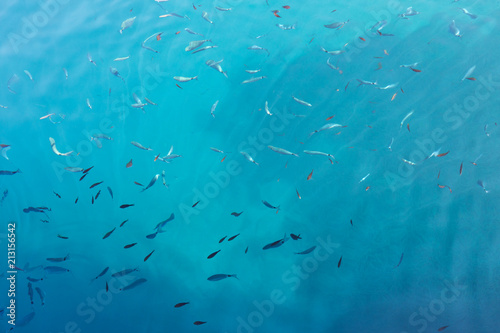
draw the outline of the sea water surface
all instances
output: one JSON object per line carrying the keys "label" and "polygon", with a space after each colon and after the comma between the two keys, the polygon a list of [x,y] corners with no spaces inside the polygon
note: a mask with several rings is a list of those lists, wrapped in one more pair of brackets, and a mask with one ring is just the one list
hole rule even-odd
{"label": "sea water surface", "polygon": [[[143,1],[5,0],[1,9],[0,126],[0,170],[7,172],[0,174],[2,267],[0,326],[6,331],[33,332],[435,332],[498,332],[500,287],[498,195],[500,70],[499,64],[500,7],[497,1],[245,1]],[[184,51],[191,41],[208,40],[193,51]],[[205,64],[209,60],[220,61],[221,72]],[[176,76],[197,78],[187,82],[175,81]],[[129,269],[130,273],[119,277],[114,273]],[[200,47],[214,47],[192,54]],[[227,274],[213,282],[215,274]],[[173,219],[156,228],[173,214]],[[263,76],[259,81],[242,83]]]}

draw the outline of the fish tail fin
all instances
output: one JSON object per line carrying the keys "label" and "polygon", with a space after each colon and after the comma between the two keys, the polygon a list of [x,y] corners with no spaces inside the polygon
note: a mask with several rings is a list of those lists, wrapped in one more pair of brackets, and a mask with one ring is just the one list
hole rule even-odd
{"label": "fish tail fin", "polygon": [[231,276],[237,279],[238,281],[239,279],[239,277],[238,279],[237,274],[232,274]]}
{"label": "fish tail fin", "polygon": [[19,169],[17,169],[15,173],[21,173],[23,172]]}

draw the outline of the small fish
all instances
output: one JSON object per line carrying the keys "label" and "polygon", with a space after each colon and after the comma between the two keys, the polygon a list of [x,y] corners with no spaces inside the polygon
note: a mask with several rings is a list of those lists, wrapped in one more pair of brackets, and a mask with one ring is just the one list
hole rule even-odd
{"label": "small fish", "polygon": [[237,217],[239,217],[243,212],[243,211],[239,213],[235,212],[232,212],[230,215]]}
{"label": "small fish", "polygon": [[196,54],[196,53],[204,51],[210,49],[219,47],[216,45],[210,45],[208,46],[207,46],[200,48],[199,49],[192,52],[191,54]]}
{"label": "small fish", "polygon": [[119,78],[124,82],[125,82],[125,81],[116,68],[112,67],[109,68],[111,73],[115,76]]}
{"label": "small fish", "polygon": [[333,55],[337,55],[341,54],[345,52],[346,51],[342,50],[329,51],[322,47],[321,46],[321,50],[326,53]]}
{"label": "small fish", "polygon": [[326,153],[320,151],[316,151],[304,150],[303,152],[310,155],[315,155],[326,156],[330,158],[330,157],[334,159],[335,159],[334,155]]}
{"label": "small fish", "polygon": [[222,243],[227,236],[225,236],[219,240],[219,243]]}
{"label": "small fish", "polygon": [[99,182],[93,184],[88,188],[91,189],[103,183],[103,181]]}
{"label": "small fish", "polygon": [[482,187],[482,188],[485,193],[489,193],[489,191],[487,191],[484,184],[482,180],[478,180],[477,183],[478,185]]}
{"label": "small fish", "polygon": [[370,173],[367,174],[367,175],[362,178],[359,182],[360,183],[364,181],[365,179],[366,181],[366,177],[367,179],[370,175]]}
{"label": "small fish", "polygon": [[253,45],[247,48],[249,50],[253,50],[257,51],[260,50],[264,51],[269,55],[270,55],[270,51],[269,53],[268,49],[261,47],[257,45]]}
{"label": "small fish", "polygon": [[33,290],[31,282],[28,282],[28,294],[30,298],[31,304],[33,304]]}
{"label": "small fish", "polygon": [[282,246],[288,239],[285,234],[284,238],[281,239],[268,244],[263,247],[263,250],[267,250],[272,248],[276,248]]}
{"label": "small fish", "polygon": [[310,136],[316,133],[327,130],[339,127],[346,127],[339,124],[329,123],[328,123],[324,125],[319,129],[314,131],[309,134]]}
{"label": "small fish", "polygon": [[126,60],[130,58],[130,56],[125,56],[127,57],[119,57],[114,59],[113,61],[122,61]]}
{"label": "small fish", "polygon": [[272,112],[271,114],[268,104],[268,101],[265,101],[265,105],[264,109],[265,111],[268,115],[272,116]]}
{"label": "small fish", "polygon": [[311,107],[313,106],[309,103],[299,99],[293,96],[292,97],[293,99],[300,104],[304,105],[305,106]]}
{"label": "small fish", "polygon": [[155,251],[154,249],[153,251],[148,254],[144,259],[144,262],[146,262]]}
{"label": "small fish", "polygon": [[160,176],[160,174],[156,174],[151,180],[149,184],[143,189],[142,190],[141,192],[143,192],[148,189],[152,187],[158,179]]}
{"label": "small fish", "polygon": [[310,180],[311,179],[313,174],[313,169],[310,174],[307,176],[307,180]]}
{"label": "small fish", "polygon": [[39,296],[41,303],[42,307],[44,304],[45,293],[40,289],[42,288],[37,287],[34,289],[38,292],[37,293]]}
{"label": "small fish", "polygon": [[65,76],[66,81],[68,78],[68,72],[66,68],[63,68],[63,69]]}
{"label": "small fish", "polygon": [[93,279],[92,280],[92,281],[95,280],[104,275],[108,272],[109,268],[110,267],[107,267],[103,269],[103,271]]}
{"label": "small fish", "polygon": [[276,26],[283,30],[292,30],[296,28],[296,24],[290,25],[276,24]]}
{"label": "small fish", "polygon": [[248,250],[248,245],[245,250],[245,254],[247,254]]}
{"label": "small fish", "polygon": [[408,16],[414,16],[420,14],[420,12],[416,11],[411,7],[408,7],[405,12],[405,13],[398,15],[398,16],[402,18],[407,19]]}
{"label": "small fish", "polygon": [[107,189],[112,199],[113,199],[113,191],[112,190],[108,185]]}
{"label": "small fish", "polygon": [[68,260],[70,257],[68,253],[65,257],[55,258],[46,258],[47,261],[54,262],[62,262]]}
{"label": "small fish", "polygon": [[230,277],[234,277],[234,278],[238,279],[236,274],[216,274],[207,278],[208,281],[219,281]]}
{"label": "small fish", "polygon": [[144,278],[140,278],[130,284],[120,289],[120,291],[124,291],[127,290],[132,289],[148,281]]}
{"label": "small fish", "polygon": [[219,101],[218,99],[212,106],[211,109],[211,114],[215,119],[215,117],[214,113]]}
{"label": "small fish", "polygon": [[63,268],[65,267],[53,266],[46,266],[42,269],[48,273],[55,274],[60,274],[62,273],[69,272],[69,269]]}
{"label": "small fish", "polygon": [[316,246],[314,246],[301,252],[296,252],[295,254],[305,255],[306,254],[310,253],[315,250]]}
{"label": "small fish", "polygon": [[438,184],[437,183],[438,187],[443,188],[448,188],[450,192],[451,194],[452,192],[451,188],[447,185],[442,185]]}
{"label": "small fish", "polygon": [[51,137],[49,137],[49,141],[51,145],[51,147],[53,151],[56,155],[63,156],[68,156],[72,154],[73,152],[74,151],[70,151],[66,153],[60,153],[57,148],[55,142],[55,140]]}
{"label": "small fish", "polygon": [[338,269],[341,265],[342,259],[342,256],[341,256],[338,263]]}
{"label": "small fish", "polygon": [[226,78],[228,77],[227,74],[222,68],[220,64],[224,60],[216,61],[212,60],[208,60],[204,63],[208,66],[214,69],[223,74]]}
{"label": "small fish", "polygon": [[403,259],[404,253],[402,253],[402,254],[399,261],[397,265],[393,267],[395,268],[399,267]]}
{"label": "small fish", "polygon": [[186,48],[185,46],[185,51],[188,52],[193,50],[199,47],[205,43],[206,42],[211,42],[211,40],[207,39],[205,40],[193,41],[192,40]]}
{"label": "small fish", "polygon": [[240,151],[240,152],[248,161],[253,163],[257,165],[259,165],[258,163],[254,161],[254,160],[248,153],[244,151]]}
{"label": "small fish", "polygon": [[192,205],[192,208],[196,207],[196,205],[202,200],[200,200],[198,201]]}
{"label": "small fish", "polygon": [[95,196],[95,200],[97,200],[101,192],[101,190],[99,190]]}
{"label": "small fish", "polygon": [[300,237],[300,233],[299,235],[296,235],[292,233],[291,235],[290,233],[290,237],[294,240],[298,240],[303,238]]}
{"label": "small fish", "polygon": [[126,168],[128,168],[132,167],[133,163],[132,159],[126,164]]}
{"label": "small fish", "polygon": [[477,15],[470,13],[467,9],[463,8],[459,8],[461,11],[462,9],[462,12],[470,17],[470,18],[475,19],[477,18]]}
{"label": "small fish", "polygon": [[129,274],[135,271],[138,271],[138,268],[133,268],[135,269],[126,269],[115,273],[110,276],[112,277],[121,277]]}
{"label": "small fish", "polygon": [[13,175],[17,173],[20,173],[21,172],[19,168],[18,170],[14,171],[0,170],[0,175]]}
{"label": "small fish", "polygon": [[453,19],[449,26],[449,30],[453,35],[458,37],[462,37],[461,33],[460,35],[460,30],[457,28],[454,20]]}
{"label": "small fish", "polygon": [[258,70],[244,70],[248,73],[253,74],[257,73],[261,71],[261,69],[256,69]]}
{"label": "small fish", "polygon": [[268,145],[268,148],[275,152],[280,153],[278,154],[289,155],[298,156],[297,154],[293,153],[282,148],[272,146]]}
{"label": "small fish", "polygon": [[448,155],[450,151],[448,151],[444,153],[437,154],[436,157],[442,157],[447,155],[447,153]]}
{"label": "small fish", "polygon": [[24,70],[24,72],[28,77],[31,81],[34,81],[31,74],[28,70]]}
{"label": "small fish", "polygon": [[207,322],[201,321],[195,321],[193,324],[198,326],[206,323]]}
{"label": "small fish", "polygon": [[203,11],[202,14],[202,18],[204,19],[211,24],[213,24],[213,22],[209,19],[208,14],[207,12]]}
{"label": "small fish", "polygon": [[416,163],[409,160],[407,160],[403,158],[402,157],[402,161],[410,165],[415,166],[416,164]]}
{"label": "small fish", "polygon": [[400,127],[401,129],[404,123],[414,112],[413,110],[407,114],[402,120],[400,124]]}
{"label": "small fish", "polygon": [[147,148],[140,144],[140,143],[133,141],[130,143],[140,149],[144,150],[148,150],[148,151],[152,150],[151,148]]}
{"label": "small fish", "polygon": [[459,173],[461,175],[462,175],[463,165],[463,161],[460,166]]}
{"label": "small fish", "polygon": [[330,29],[341,29],[345,24],[349,22],[349,20],[342,22],[336,22],[326,25],[323,26]]}
{"label": "small fish", "polygon": [[205,36],[199,33],[197,33],[192,30],[188,28],[185,28],[184,30],[189,33],[192,34],[196,35]]}
{"label": "small fish", "polygon": [[52,192],[59,198],[61,198],[61,196],[57,193],[54,191]]}
{"label": "small fish", "polygon": [[296,188],[296,193],[299,199],[301,199],[301,197],[297,189]]}
{"label": "small fish", "polygon": [[211,259],[212,258],[222,250],[217,250],[219,251],[216,251],[210,254],[207,258],[207,259]]}
{"label": "small fish", "polygon": [[188,304],[190,303],[188,302],[180,302],[182,303],[178,303],[173,306],[176,308],[182,307]]}
{"label": "small fish", "polygon": [[114,228],[110,231],[105,234],[102,239],[105,239],[109,237],[113,232],[116,228],[116,227]]}
{"label": "small fish", "polygon": [[123,209],[126,208],[134,206],[134,204],[123,204],[119,207]]}
{"label": "small fish", "polygon": [[224,8],[216,6],[215,8],[220,11],[230,11],[233,9],[231,8]]}
{"label": "small fish", "polygon": [[440,332],[444,330],[450,326],[443,326],[439,328],[438,327],[438,332]]}
{"label": "small fish", "polygon": [[464,76],[463,75],[462,81],[466,80],[464,79],[469,79],[470,75],[472,75],[472,74],[474,71],[476,67],[475,65],[470,68],[468,70]]}
{"label": "small fish", "polygon": [[193,80],[198,80],[198,76],[192,77],[175,76],[174,75],[173,79],[179,82],[187,82]]}
{"label": "small fish", "polygon": [[128,19],[127,19],[121,23],[120,35],[126,29],[132,26],[136,18],[137,17],[133,17]]}
{"label": "small fish", "polygon": [[59,234],[58,233],[57,237],[63,239],[70,239],[66,236],[63,236]]}
{"label": "small fish", "polygon": [[276,206],[278,207],[271,205],[271,204],[264,200],[262,200],[262,203],[267,207],[273,209],[277,209],[279,212],[280,206]]}
{"label": "small fish", "polygon": [[379,84],[376,81],[374,82],[364,80],[360,79],[356,79],[359,83],[358,87],[359,86],[364,85],[371,85],[376,86]]}
{"label": "small fish", "polygon": [[228,241],[232,241],[233,240],[238,236],[241,234],[237,234],[233,236],[229,238],[228,237]]}
{"label": "small fish", "polygon": [[259,76],[261,77],[257,77],[251,78],[242,82],[242,84],[245,84],[255,82],[261,80],[268,77],[264,76]]}

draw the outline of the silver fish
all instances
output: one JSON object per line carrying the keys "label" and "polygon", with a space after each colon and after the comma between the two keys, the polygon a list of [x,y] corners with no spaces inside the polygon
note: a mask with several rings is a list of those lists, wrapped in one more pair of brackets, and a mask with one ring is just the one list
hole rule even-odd
{"label": "silver fish", "polygon": [[156,174],[151,180],[149,184],[143,189],[140,191],[143,192],[148,189],[152,187],[158,179],[160,175],[161,174]]}
{"label": "silver fish", "polygon": [[210,41],[211,43],[211,40],[207,39],[208,40],[191,41],[187,47],[185,49],[186,53],[187,52],[191,51],[199,47],[205,43]]}
{"label": "silver fish", "polygon": [[384,90],[394,88],[400,83],[393,83],[395,84],[390,84],[384,87],[375,87],[378,89]]}
{"label": "silver fish", "polygon": [[178,76],[174,76],[173,79],[179,82],[187,82],[193,80],[197,80],[198,78],[198,76],[192,77],[186,77]]}
{"label": "silver fish", "polygon": [[216,45],[208,45],[210,46],[206,46],[201,48],[197,50],[192,52],[191,54],[193,54],[204,51],[210,49],[219,47]]}
{"label": "silver fish", "polygon": [[208,14],[207,12],[203,11],[202,16],[202,18],[206,20],[208,22],[212,24],[214,23],[209,19]]}
{"label": "silver fish", "polygon": [[458,8],[463,11],[463,13],[469,16],[470,18],[475,19],[477,18],[477,15],[470,13],[467,9],[463,8]]}
{"label": "silver fish", "polygon": [[87,53],[87,57],[88,61],[92,63],[96,66],[97,66],[97,65],[94,60],[93,60],[91,55],[89,54],[91,53]]}
{"label": "silver fish", "polygon": [[342,127],[343,126],[339,124],[329,123],[327,124],[326,124],[319,129],[314,131],[310,133],[310,135],[326,130],[338,127]]}
{"label": "silver fish", "polygon": [[220,11],[230,11],[233,9],[231,8],[224,8],[216,6],[215,8]]}
{"label": "silver fish", "polygon": [[31,74],[28,70],[24,70],[24,72],[28,77],[31,81],[34,81]]}
{"label": "silver fish", "polygon": [[188,28],[185,28],[184,30],[189,33],[192,34],[197,35],[204,36],[203,34],[197,33],[192,30]]}
{"label": "silver fish", "polygon": [[11,146],[9,145],[0,145],[0,152],[1,156],[8,160],[9,160],[8,155],[7,157],[7,153],[11,148]]}
{"label": "silver fish", "polygon": [[334,159],[335,159],[334,155],[327,153],[322,152],[320,151],[316,151],[304,150],[303,152],[310,155],[316,155],[330,157]]}
{"label": "silver fish", "polygon": [[345,52],[346,51],[342,50],[329,51],[322,47],[321,46],[321,50],[326,53],[333,55],[337,55],[341,54]]}
{"label": "silver fish", "polygon": [[338,29],[342,28],[345,24],[349,22],[349,20],[342,22],[335,22],[327,25],[323,25],[327,28],[332,29]]}
{"label": "silver fish", "polygon": [[314,246],[310,248],[301,252],[296,252],[295,254],[305,255],[306,254],[310,253],[315,250],[316,246]]}
{"label": "silver fish", "polygon": [[251,78],[242,82],[242,84],[250,83],[255,82],[261,80],[268,77],[264,76],[259,76],[261,77],[257,77]]}
{"label": "silver fish", "polygon": [[259,165],[248,153],[244,151],[240,151],[240,152],[248,161],[253,163],[257,165]]}
{"label": "silver fish", "polygon": [[28,282],[28,294],[30,298],[31,304],[33,304],[33,290],[31,282]]}
{"label": "silver fish", "polygon": [[74,152],[72,151],[71,151],[64,153],[60,153],[57,148],[55,142],[55,140],[51,137],[49,137],[49,141],[51,145],[51,147],[53,151],[56,155],[63,156],[68,156]]}
{"label": "silver fish", "polygon": [[330,58],[328,58],[327,61],[327,65],[331,68],[335,70],[339,70],[339,67],[337,66],[332,65],[330,62]]}
{"label": "silver fish", "polygon": [[69,269],[63,268],[65,267],[53,266],[45,266],[44,269],[47,273],[57,274],[66,273],[64,272],[69,272]]}
{"label": "silver fish", "polygon": [[258,70],[245,70],[246,72],[252,74],[257,73],[261,71],[261,69],[256,69]]}
{"label": "silver fish", "polygon": [[453,19],[449,26],[449,30],[453,35],[458,37],[462,37],[461,33],[460,35],[460,30],[457,28],[454,20]]}
{"label": "silver fish", "polygon": [[135,271],[138,271],[138,268],[133,268],[135,269],[126,269],[115,273],[110,276],[112,277],[121,277],[129,274]]}
{"label": "silver fish", "polygon": [[357,86],[364,85],[373,85],[375,86],[379,84],[375,81],[376,82],[367,81],[359,79],[355,79],[359,82],[359,85]]}
{"label": "silver fish", "polygon": [[261,50],[266,51],[268,55],[270,55],[269,51],[266,49],[262,47],[255,45],[253,45],[249,47],[246,49],[253,50]]}
{"label": "silver fish", "polygon": [[110,67],[110,72],[115,76],[121,79],[121,80],[125,82],[123,78],[120,74],[116,68]]}
{"label": "silver fish", "polygon": [[131,144],[143,150],[152,150],[151,148],[147,148],[140,144],[140,143],[133,141],[132,140]]}
{"label": "silver fish", "polygon": [[144,278],[139,278],[130,284],[120,289],[120,291],[124,291],[127,290],[132,289],[148,281]]}
{"label": "silver fish", "polygon": [[283,30],[291,30],[296,28],[296,24],[290,25],[276,24],[276,26]]}
{"label": "silver fish", "polygon": [[292,96],[294,100],[300,104],[301,104],[305,106],[311,107],[313,106],[309,103],[299,99],[293,96]]}
{"label": "silver fish", "polygon": [[168,188],[168,184],[166,183],[166,179],[165,172],[163,169],[162,174],[162,182],[164,186]]}
{"label": "silver fish", "polygon": [[145,45],[146,42],[150,39],[157,36],[162,36],[160,35],[164,32],[159,32],[152,35],[147,38],[141,43],[141,47],[142,47],[148,50],[155,52],[156,53],[160,53],[156,50],[152,49],[152,48]]}
{"label": "silver fish", "polygon": [[399,17],[406,18],[409,16],[414,16],[420,14],[420,12],[416,11],[411,7],[408,7],[405,12],[405,13],[399,15]]}
{"label": "silver fish", "polygon": [[35,289],[37,292],[39,296],[41,301],[41,305],[45,305],[44,304],[45,293],[38,287],[35,288]]}
{"label": "silver fish", "polygon": [[217,61],[217,62],[213,60],[207,60],[206,63],[206,65],[212,68],[213,68],[224,75],[227,79],[227,74],[222,68],[220,65],[220,63],[224,60]]}
{"label": "silver fish", "polygon": [[128,19],[127,19],[121,23],[120,35],[126,29],[132,26],[136,18],[137,17],[133,17]]}
{"label": "silver fish", "polygon": [[265,108],[264,108],[266,113],[271,116],[272,116],[272,112],[271,114],[269,107],[268,106],[268,101],[265,101]]}
{"label": "silver fish", "polygon": [[462,79],[463,82],[466,78],[470,77],[470,76],[474,71],[476,67],[475,65],[471,67],[466,73]]}
{"label": "silver fish", "polygon": [[84,169],[80,167],[65,167],[64,169],[67,171],[76,173],[78,172],[82,172]]}
{"label": "silver fish", "polygon": [[230,277],[234,277],[234,278],[238,279],[236,274],[216,274],[207,278],[207,280],[212,281],[219,281]]}
{"label": "silver fish", "polygon": [[211,114],[215,119],[215,117],[214,113],[219,101],[218,99],[212,106],[211,109]]}
{"label": "silver fish", "polygon": [[293,153],[282,148],[276,147],[269,145],[268,144],[268,148],[275,152],[276,152],[283,155],[289,155],[298,156],[297,154]]}

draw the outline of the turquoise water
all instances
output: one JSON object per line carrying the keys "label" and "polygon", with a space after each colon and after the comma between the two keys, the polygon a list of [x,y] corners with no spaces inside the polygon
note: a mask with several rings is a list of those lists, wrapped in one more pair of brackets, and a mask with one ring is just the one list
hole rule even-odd
{"label": "turquoise water", "polygon": [[[1,152],[0,170],[22,172],[0,174],[3,258],[1,322],[6,331],[33,332],[391,332],[497,332],[500,288],[497,172],[499,139],[497,120],[500,83],[498,43],[500,8],[497,2],[465,1],[436,3],[428,1],[331,2],[223,1],[208,2],[102,1],[81,2],[65,0],[6,1],[2,9],[1,76],[5,86],[0,96]],[[202,46],[218,46],[195,53],[184,51],[190,42],[208,39]],[[226,76],[205,64],[207,60],[219,61]],[[15,322],[8,316],[10,300],[15,300]],[[9,295],[10,276],[15,275],[15,295]],[[279,154],[267,146],[281,148],[299,156]],[[207,279],[216,274],[234,275],[215,282]],[[135,21],[120,33],[122,22],[135,16]],[[175,76],[198,77],[190,82],[175,81]],[[133,272],[118,278],[111,275],[127,269]],[[411,5],[418,14],[401,16]],[[318,151],[333,156],[311,155],[304,151]],[[247,84],[242,81],[262,76],[266,78]],[[8,256],[15,257],[15,267],[9,268]],[[453,20],[460,33],[449,32]],[[339,124],[329,129],[319,131],[325,124]],[[15,255],[6,250],[15,241]],[[155,229],[173,213],[174,219]],[[157,174],[157,182],[142,192]],[[335,30],[324,27],[338,21]],[[249,50],[254,44],[267,50]],[[359,79],[377,84],[360,85]],[[136,141],[149,151],[130,144]],[[257,163],[246,160],[244,151]],[[205,36],[189,34],[186,28]]]}

